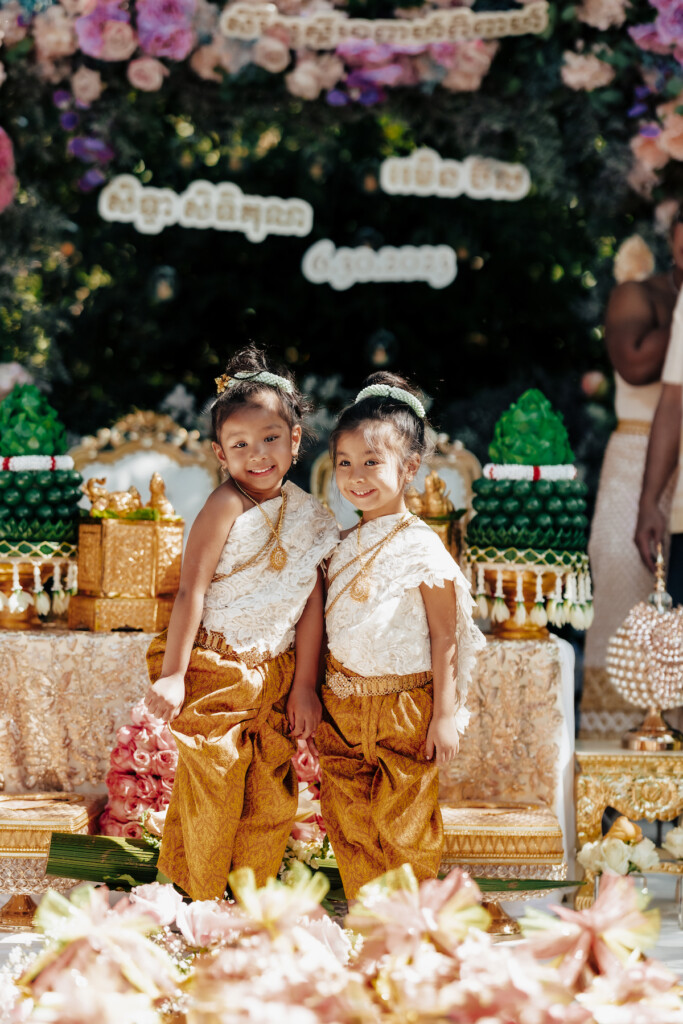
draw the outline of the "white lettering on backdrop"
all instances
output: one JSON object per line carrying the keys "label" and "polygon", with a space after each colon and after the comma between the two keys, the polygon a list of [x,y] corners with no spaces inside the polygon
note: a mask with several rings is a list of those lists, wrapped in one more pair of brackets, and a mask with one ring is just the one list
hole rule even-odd
{"label": "white lettering on backdrop", "polygon": [[476,199],[519,200],[528,194],[531,184],[530,172],[523,164],[507,163],[477,156],[468,157],[463,161],[441,158],[439,154],[428,148],[419,148],[407,157],[391,157],[384,160],[380,168],[380,185],[384,192],[391,194],[426,196],[431,195],[448,198],[464,195]]}
{"label": "white lettering on backdrop", "polygon": [[316,284],[328,283],[336,290],[345,290],[357,283],[382,282],[411,282],[424,281],[434,288],[443,288],[452,283],[457,273],[456,253],[451,247],[444,245],[403,246],[399,247],[387,246],[374,250],[367,246],[336,248],[331,240],[323,239],[311,246],[304,255],[302,262],[302,273],[309,282]]}

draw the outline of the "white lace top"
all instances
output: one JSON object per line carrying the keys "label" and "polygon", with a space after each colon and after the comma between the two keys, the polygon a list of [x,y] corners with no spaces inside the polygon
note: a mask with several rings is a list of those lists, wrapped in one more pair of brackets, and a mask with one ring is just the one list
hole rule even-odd
{"label": "white lace top", "polygon": [[[281,543],[287,553],[287,562],[280,572],[273,570],[269,562],[270,549],[252,565],[225,579],[212,582],[205,595],[202,623],[206,629],[220,633],[238,653],[273,657],[287,649],[294,640],[295,626],[315,585],[318,565],[335,550],[340,534],[333,516],[313,497],[291,482],[286,482],[282,487],[287,496],[287,504],[281,530]],[[216,568],[216,575],[226,574],[255,555],[266,542],[270,533],[261,511],[255,506],[238,516],[232,527]],[[275,526],[280,511],[281,497],[262,502],[261,507]]]}
{"label": "white lace top", "polygon": [[[454,584],[457,602],[457,645],[458,667],[456,688],[457,726],[463,732],[469,718],[465,705],[468,686],[477,653],[486,643],[472,619],[473,600],[465,577],[434,531],[416,517],[409,526],[395,535],[380,552],[368,570],[370,593],[367,602],[353,601],[348,589],[331,608],[336,596],[360,568],[356,560],[332,582],[328,592],[326,622],[329,648],[334,657],[348,669],[363,676],[404,675],[431,670],[431,643],[425,607],[419,589],[421,584],[443,587],[448,580]],[[370,520],[362,526],[361,543],[364,552],[390,532],[405,513]],[[353,530],[337,547],[329,566],[330,579],[358,553],[357,531]]]}

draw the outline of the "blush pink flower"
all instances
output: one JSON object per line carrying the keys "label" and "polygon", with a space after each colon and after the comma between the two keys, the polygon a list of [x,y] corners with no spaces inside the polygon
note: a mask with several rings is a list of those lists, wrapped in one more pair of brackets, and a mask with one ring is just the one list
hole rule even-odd
{"label": "blush pink flower", "polygon": [[69,17],[61,6],[54,5],[35,17],[32,28],[38,61],[55,59],[72,55],[78,49],[78,42],[73,20]]}
{"label": "blush pink flower", "polygon": [[71,86],[74,97],[79,105],[85,107],[89,106],[99,98],[105,87],[99,72],[90,69],[82,65],[71,77]]}
{"label": "blush pink flower", "polygon": [[145,750],[134,747],[132,751],[133,770],[140,773],[152,773],[153,756],[155,759],[156,756]]}
{"label": "blush pink flower", "polygon": [[126,746],[117,746],[112,751],[110,757],[110,764],[112,769],[119,773],[133,772],[138,770],[133,755],[133,748]]}
{"label": "blush pink flower", "polygon": [[441,84],[446,88],[452,91],[477,91],[481,86],[483,79],[489,71],[494,57],[498,49],[498,44],[479,40],[458,44],[457,54],[454,62]]}
{"label": "blush pink flower", "polygon": [[130,716],[131,722],[133,726],[143,726],[154,729],[158,729],[165,725],[165,723],[151,714],[145,705],[144,700],[141,700],[131,708]]}
{"label": "blush pink flower", "polygon": [[172,793],[174,781],[173,777],[161,777],[159,780],[159,784],[160,796],[170,798]]}
{"label": "blush pink flower", "polygon": [[561,68],[561,78],[565,85],[574,90],[592,91],[610,84],[615,76],[615,70],[611,65],[601,60],[594,54],[581,54],[566,50],[563,56],[563,64]]}
{"label": "blush pink flower", "polygon": [[311,748],[307,741],[299,739],[297,742],[297,752],[292,758],[292,762],[299,782],[320,782],[320,765],[319,758],[316,751]]}
{"label": "blush pink flower", "polygon": [[159,775],[163,778],[173,778],[178,766],[178,751],[158,751],[154,756],[153,766],[154,764],[154,774]]}
{"label": "blush pink flower", "polygon": [[177,913],[183,905],[183,898],[172,885],[155,882],[133,888],[129,897],[131,904],[144,915],[162,926],[170,925],[175,921]]}
{"label": "blush pink flower", "polygon": [[232,938],[244,928],[245,920],[242,914],[230,902],[204,901],[194,901],[189,904],[183,904],[178,910],[176,916],[176,924],[187,943],[196,948],[204,948],[219,944]]}
{"label": "blush pink flower", "polygon": [[659,184],[659,180],[654,170],[640,160],[636,160],[628,174],[626,179],[629,187],[644,198],[651,199],[655,187]]}
{"label": "blush pink flower", "polygon": [[665,166],[669,160],[669,155],[660,142],[660,135],[653,138],[647,137],[640,134],[631,139],[630,147],[635,157],[638,162],[651,170],[658,170]]}
{"label": "blush pink flower", "polygon": [[657,138],[658,146],[673,159],[677,161],[683,160],[683,116],[679,114],[673,113],[665,117],[663,129]]}
{"label": "blush pink flower", "polygon": [[614,279],[619,283],[630,281],[642,281],[651,276],[655,268],[655,259],[652,251],[643,238],[636,233],[622,242],[616,254],[614,262]]}
{"label": "blush pink flower", "polygon": [[285,81],[288,91],[293,95],[306,100],[314,100],[319,97],[322,87],[321,79],[314,59],[299,60],[293,71],[286,75]]}
{"label": "blush pink flower", "polygon": [[25,24],[22,23],[22,18],[23,12],[18,0],[9,0],[9,2],[4,4],[0,8],[0,34],[2,37],[2,42],[5,48],[11,48],[25,38],[28,30]]}
{"label": "blush pink flower", "polygon": [[111,768],[105,777],[105,782],[109,795],[115,797],[123,799],[127,796],[137,792],[138,782],[137,777],[128,772],[120,772]]}
{"label": "blush pink flower", "polygon": [[[133,34],[130,24],[130,16],[119,4],[116,0],[100,0],[94,7],[75,21],[75,29],[81,51],[87,55],[101,59],[126,59],[134,52],[135,46],[124,58],[118,57],[104,56],[105,46],[109,54],[116,48],[120,49],[130,45]],[[110,27],[116,23],[128,26],[128,30],[123,32],[123,36],[116,37]],[[105,31],[108,38],[105,44]]]}
{"label": "blush pink flower", "polygon": [[[127,77],[133,87],[146,92],[158,91],[161,87],[165,78],[169,73],[168,69],[154,57],[142,57],[130,62],[127,69]],[[146,749],[156,749],[158,745],[156,734],[151,734],[154,746]]]}
{"label": "blush pink flower", "polygon": [[129,23],[121,21],[111,21],[104,24],[102,35],[102,46],[100,56],[102,60],[111,61],[121,61],[128,60],[137,49],[138,41],[134,31]]}
{"label": "blush pink flower", "polygon": [[614,26],[621,26],[626,19],[626,6],[630,0],[584,0],[576,9],[576,16],[582,22],[603,31]]}
{"label": "blush pink flower", "polygon": [[285,70],[290,62],[290,48],[279,39],[269,35],[263,35],[256,43],[252,52],[253,63],[271,73],[279,73]]}

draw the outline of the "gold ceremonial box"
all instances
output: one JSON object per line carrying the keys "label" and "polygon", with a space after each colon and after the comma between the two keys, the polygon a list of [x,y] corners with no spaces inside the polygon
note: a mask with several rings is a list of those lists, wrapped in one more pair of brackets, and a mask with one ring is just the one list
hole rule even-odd
{"label": "gold ceremonial box", "polygon": [[560,880],[566,877],[567,866],[564,859],[562,831],[557,817],[549,808],[542,806],[483,803],[472,802],[463,806],[441,805],[445,840],[442,867],[463,866],[472,874],[481,877],[506,878],[531,878]]}
{"label": "gold ceremonial box", "polygon": [[71,600],[69,608],[69,629],[86,628],[95,631],[129,628],[155,633],[167,626],[174,598],[179,585],[184,525],[182,521],[160,521],[105,518],[79,524],[78,569],[78,594]]}
{"label": "gold ceremonial box", "polygon": [[0,910],[0,927],[30,925],[35,908],[29,895],[43,893],[49,888],[65,891],[77,884],[77,880],[58,878],[46,878],[45,873],[52,831],[86,834],[95,832],[98,818],[104,807],[106,796],[101,796],[57,793],[0,795],[0,893],[11,893],[13,898]]}

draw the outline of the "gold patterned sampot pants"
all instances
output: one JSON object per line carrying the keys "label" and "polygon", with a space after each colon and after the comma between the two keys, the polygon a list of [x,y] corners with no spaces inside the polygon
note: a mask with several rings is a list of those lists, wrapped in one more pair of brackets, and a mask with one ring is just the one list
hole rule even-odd
{"label": "gold patterned sampot pants", "polygon": [[322,770],[321,809],[348,899],[354,899],[360,887],[389,870],[410,862],[418,880],[436,877],[442,857],[443,829],[438,800],[438,773],[436,765],[425,759],[425,743],[433,708],[433,687],[428,674],[386,677],[361,677],[345,668],[329,656],[327,682],[323,689],[323,720],[316,736]]}
{"label": "gold patterned sampot pants", "polygon": [[[171,800],[167,813],[158,868],[195,900],[223,898],[230,870],[250,866],[260,886],[278,871],[297,811],[298,789],[291,758],[297,748],[289,737],[285,706],[294,676],[294,651],[289,651],[249,669],[228,647],[224,653],[194,646],[185,678],[186,698],[179,716],[170,725],[180,753]],[[150,679],[154,682],[160,677],[166,641],[165,631],[153,640],[147,656]]]}

